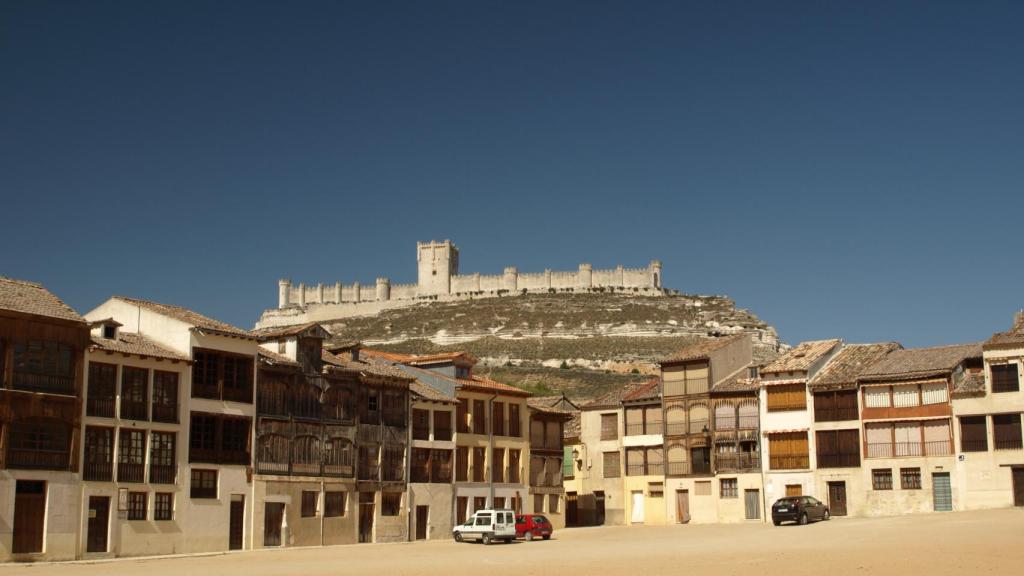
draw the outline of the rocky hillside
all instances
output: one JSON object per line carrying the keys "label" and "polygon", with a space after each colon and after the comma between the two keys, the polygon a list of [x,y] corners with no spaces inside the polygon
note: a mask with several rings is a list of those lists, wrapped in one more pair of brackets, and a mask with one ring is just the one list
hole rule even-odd
{"label": "rocky hillside", "polygon": [[417,353],[466,350],[481,360],[477,372],[490,374],[493,378],[540,393],[564,391],[569,396],[583,401],[621,384],[656,373],[655,360],[701,338],[748,332],[754,336],[755,355],[764,361],[777,355],[781,347],[775,330],[747,310],[738,309],[730,299],[717,296],[636,296],[625,294],[537,294],[452,302],[432,302],[401,309],[389,310],[372,317],[348,318],[323,324],[338,340],[359,339],[367,346],[394,351]]}

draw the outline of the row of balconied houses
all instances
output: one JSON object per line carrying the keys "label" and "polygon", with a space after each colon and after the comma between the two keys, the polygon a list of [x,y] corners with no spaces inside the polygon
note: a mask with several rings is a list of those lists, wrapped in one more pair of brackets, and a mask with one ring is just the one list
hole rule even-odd
{"label": "row of balconied houses", "polygon": [[1017,314],[1012,330],[995,334],[987,342],[906,350],[897,343],[847,344],[837,339],[801,343],[772,362],[757,366],[752,357],[750,336],[743,334],[700,342],[660,361],[660,377],[614,391],[581,407],[576,435],[566,439],[567,524],[663,524],[699,522],[761,522],[770,520],[770,505],[781,496],[809,495],[829,505],[832,516],[865,516],[1017,506],[1024,506],[1024,440],[1021,421],[1024,405],[1020,371],[1024,358],[1024,315]]}
{"label": "row of balconied houses", "polygon": [[115,296],[82,317],[39,284],[0,277],[0,560],[59,560],[439,538],[450,538],[452,525],[489,505],[548,514],[557,526],[564,525],[562,427],[570,417],[558,399],[532,399],[525,391],[473,374],[474,359],[466,354],[407,356],[362,349],[355,342],[325,347],[329,334],[317,324],[253,331],[243,330],[180,307]]}

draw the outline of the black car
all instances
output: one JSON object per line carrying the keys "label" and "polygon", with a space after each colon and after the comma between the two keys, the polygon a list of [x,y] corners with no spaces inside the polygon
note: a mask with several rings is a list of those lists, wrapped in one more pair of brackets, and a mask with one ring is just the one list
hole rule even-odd
{"label": "black car", "polygon": [[777,526],[786,521],[792,521],[802,525],[806,524],[810,521],[829,520],[830,514],[827,506],[813,497],[807,496],[795,496],[778,499],[772,507],[772,522]]}

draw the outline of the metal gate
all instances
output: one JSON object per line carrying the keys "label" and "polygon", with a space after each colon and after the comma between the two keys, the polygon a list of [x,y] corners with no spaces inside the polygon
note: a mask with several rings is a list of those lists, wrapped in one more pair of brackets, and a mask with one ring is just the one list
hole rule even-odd
{"label": "metal gate", "polygon": [[933,473],[932,477],[933,481],[933,505],[935,511],[952,511],[952,497],[950,473]]}

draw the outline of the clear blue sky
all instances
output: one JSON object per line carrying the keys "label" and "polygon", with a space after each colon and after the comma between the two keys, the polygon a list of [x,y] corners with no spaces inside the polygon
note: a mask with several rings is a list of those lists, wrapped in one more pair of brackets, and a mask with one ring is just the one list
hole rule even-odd
{"label": "clear blue sky", "polygon": [[462,249],[462,271],[573,269],[578,264],[639,266],[661,258],[666,285],[689,293],[726,294],[776,327],[785,341],[838,336],[853,342],[898,340],[908,347],[970,341],[1009,327],[1013,311],[1024,306],[1024,73],[1024,4],[1017,2],[414,2],[56,2],[8,0],[0,4],[0,274],[42,282],[83,313],[114,293],[179,304],[248,328],[277,299],[276,280],[370,282],[381,274],[403,283],[415,280],[415,240],[452,238]]}

